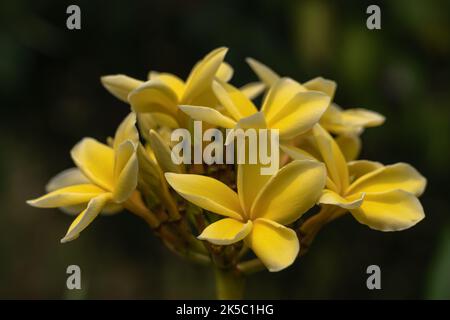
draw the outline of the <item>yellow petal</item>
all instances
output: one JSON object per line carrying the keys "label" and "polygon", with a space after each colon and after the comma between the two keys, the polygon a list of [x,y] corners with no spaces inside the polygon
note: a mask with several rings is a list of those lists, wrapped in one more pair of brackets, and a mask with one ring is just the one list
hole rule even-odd
{"label": "yellow petal", "polygon": [[265,89],[265,85],[263,83],[259,82],[252,82],[240,87],[240,91],[248,98],[250,99],[254,99],[260,95],[264,90]]}
{"label": "yellow petal", "polygon": [[112,148],[91,138],[85,138],[74,146],[71,151],[71,155],[73,160],[77,166],[90,181],[107,190],[111,191],[114,185],[114,152]]}
{"label": "yellow petal", "polygon": [[292,140],[293,145],[305,151],[319,161],[323,161],[320,151],[315,138],[313,134],[313,130],[310,130],[304,134],[298,136],[293,139]]}
{"label": "yellow petal", "polygon": [[359,128],[355,133],[355,128],[351,127],[352,128],[346,128],[343,123],[342,118],[342,109],[336,104],[332,102],[320,120],[320,125],[328,131],[334,134],[344,134],[350,132],[356,134],[360,134],[362,130]]}
{"label": "yellow petal", "polygon": [[275,272],[286,268],[294,262],[299,252],[300,246],[296,233],[293,230],[275,222],[265,219],[258,219],[253,222],[253,228],[250,234],[245,239],[248,244],[254,252],[256,256],[260,259],[270,272]]}
{"label": "yellow petal", "polygon": [[232,67],[227,63],[226,62],[222,62],[220,65],[219,69],[217,71],[215,76],[219,79],[224,82],[226,82],[230,81],[233,75],[234,71]]}
{"label": "yellow petal", "polygon": [[134,112],[151,113],[155,112],[167,114],[173,117],[176,117],[178,108],[177,109],[178,99],[176,94],[168,85],[157,79],[155,80],[149,80],[134,90],[129,94],[128,99]]}
{"label": "yellow petal", "polygon": [[255,72],[258,77],[265,85],[269,87],[271,86],[280,78],[278,74],[277,74],[272,70],[268,67],[256,60],[252,58],[247,58],[246,61],[254,72]]}
{"label": "yellow petal", "polygon": [[169,129],[174,129],[179,127],[177,121],[173,117],[166,114],[158,113],[138,113],[137,116],[137,121],[140,132],[146,141],[148,138],[148,134],[151,128],[152,129],[165,128]]}
{"label": "yellow petal", "polygon": [[337,193],[330,190],[324,190],[318,202],[318,203],[322,204],[326,204],[338,206],[345,209],[354,209],[360,207],[364,199],[365,195],[364,193],[357,194],[347,197],[342,197]]}
{"label": "yellow petal", "polygon": [[124,141],[129,140],[135,143],[139,142],[139,135],[136,126],[135,127],[136,121],[136,114],[132,112],[123,120],[117,129],[115,135],[114,140],[113,147],[117,152],[117,149]]}
{"label": "yellow petal", "polygon": [[256,108],[249,98],[248,98],[239,90],[231,85],[224,82],[214,81],[212,85],[212,88],[217,98],[221,104],[236,121],[240,120],[241,118],[249,116],[257,112]]}
{"label": "yellow petal", "polygon": [[318,91],[322,92],[329,96],[332,100],[335,94],[336,89],[337,85],[336,82],[322,77],[317,77],[315,78],[310,80],[304,83],[303,82],[303,86],[309,90]]}
{"label": "yellow petal", "polygon": [[203,121],[212,125],[225,128],[232,128],[237,124],[234,120],[222,114],[218,111],[214,109],[208,107],[196,106],[184,105],[180,105],[179,108],[185,113],[195,120]]}
{"label": "yellow petal", "polygon": [[348,174],[348,170],[346,160],[339,147],[332,137],[319,125],[315,125],[313,129],[313,133],[318,147],[320,151],[322,158],[326,164],[327,168],[328,175],[338,188],[340,191],[344,191],[347,187],[349,178]]}
{"label": "yellow petal", "polygon": [[161,190],[161,186],[163,183],[163,174],[159,166],[151,153],[142,146],[142,144],[138,144],[137,153],[139,168],[139,183],[140,183],[148,187],[156,193]]}
{"label": "yellow petal", "polygon": [[190,74],[186,82],[186,88],[182,100],[182,104],[192,104],[196,98],[202,94],[205,90],[210,90],[212,82],[219,68],[223,61],[228,49],[223,47],[214,50],[204,57],[202,61],[195,65]]}
{"label": "yellow petal", "polygon": [[285,139],[291,138],[305,132],[313,127],[319,120],[329,105],[330,99],[328,96],[320,92],[314,91],[309,91],[307,92],[299,92],[285,105],[280,108],[277,114],[271,117],[266,117],[268,123],[268,127],[272,128],[276,128],[280,130],[280,138]]}
{"label": "yellow petal", "polygon": [[[263,112],[257,112],[245,118],[242,118],[238,121],[233,129],[229,131],[225,143],[226,147],[233,141],[235,137],[241,137],[243,142],[247,132],[244,130],[249,129],[267,129],[267,126]],[[269,141],[271,140],[266,140]]]}
{"label": "yellow petal", "polygon": [[66,234],[62,240],[61,238],[61,243],[65,243],[72,240],[76,239],[83,230],[95,219],[105,206],[111,199],[111,193],[104,193],[90,200],[90,201],[86,209],[78,215],[69,228],[68,232]]}
{"label": "yellow petal", "polygon": [[47,184],[45,188],[47,192],[51,192],[56,190],[62,188],[74,185],[83,184],[89,184],[90,182],[84,174],[77,168],[71,168],[63,171],[52,178]]}
{"label": "yellow petal", "polygon": [[353,179],[354,180],[368,173],[376,170],[383,167],[381,163],[373,161],[363,160],[355,160],[357,161],[352,161],[347,164],[348,166],[349,174]]}
{"label": "yellow petal", "polygon": [[42,208],[53,208],[69,206],[88,202],[91,199],[105,192],[104,190],[92,184],[79,184],[65,187],[51,192],[39,198],[32,200],[28,200],[27,203],[32,206]]}
{"label": "yellow petal", "polygon": [[181,99],[185,89],[185,85],[183,81],[181,79],[174,75],[169,73],[161,73],[153,71],[152,70],[149,74],[149,80],[152,80],[157,79],[161,81],[169,87],[177,96],[180,101]]}
{"label": "yellow petal", "polygon": [[360,153],[361,149],[361,140],[359,136],[355,134],[343,134],[345,135],[340,135],[335,138],[336,143],[338,144],[347,161],[351,161],[357,159]]}
{"label": "yellow petal", "polygon": [[128,140],[119,146],[115,156],[115,184],[113,192],[113,200],[118,203],[121,203],[127,200],[136,188],[138,179],[138,161],[136,153],[136,144]]}
{"label": "yellow petal", "polygon": [[400,231],[411,227],[420,221],[425,217],[422,206],[417,198],[412,194],[402,190],[393,190],[391,191],[376,193],[367,193],[364,201],[360,208],[351,210],[352,215],[361,223],[366,225],[373,229],[381,231]]}
{"label": "yellow petal", "polygon": [[294,160],[317,160],[316,158],[306,151],[299,148],[293,146],[281,145],[280,147],[282,150],[284,152],[291,158]]}
{"label": "yellow petal", "polygon": [[187,174],[165,173],[166,179],[170,186],[185,199],[202,208],[221,215],[240,220],[242,220],[242,210],[239,201],[238,195],[231,189],[223,183],[212,178],[204,176],[191,174]]}
{"label": "yellow petal", "polygon": [[408,164],[404,163],[399,163],[391,165],[380,168],[361,177],[352,183],[347,192],[347,194],[361,192],[381,192],[399,189],[412,193],[418,196],[422,194],[426,186],[426,179],[414,168]]}
{"label": "yellow petal", "polygon": [[130,92],[135,89],[143,83],[142,81],[129,77],[125,75],[117,74],[119,75],[110,75],[101,77],[101,82],[106,89],[112,94],[119,99],[125,102],[129,102],[127,98]]}
{"label": "yellow petal", "polygon": [[262,175],[261,172],[262,165],[258,163],[259,164],[238,164],[237,181],[237,188],[241,206],[245,210],[246,217],[250,217],[250,213],[252,205],[254,201],[258,194],[267,182],[271,177],[270,175]]}
{"label": "yellow petal", "polygon": [[258,195],[251,210],[251,219],[262,218],[269,219],[285,225],[293,222],[314,205],[318,200],[325,185],[326,179],[326,175],[325,166],[321,163],[316,161],[302,160],[295,160],[282,168],[271,178]]}
{"label": "yellow petal", "polygon": [[154,130],[150,130],[149,138],[149,142],[152,150],[157,160],[159,165],[164,172],[170,172],[181,173],[183,170],[182,166],[177,164],[172,161],[171,155],[171,151],[168,145],[164,141],[160,135]]}
{"label": "yellow petal", "polygon": [[229,218],[225,218],[211,224],[203,230],[203,232],[197,238],[201,240],[206,240],[214,244],[219,245],[227,245],[235,243],[245,238],[250,232],[252,228],[252,222],[247,220],[247,224],[234,219]]}
{"label": "yellow petal", "polygon": [[261,110],[265,115],[267,120],[270,121],[274,117],[292,100],[297,93],[302,92],[307,90],[297,82],[289,78],[281,78],[274,83],[270,88],[263,102]]}
{"label": "yellow petal", "polygon": [[358,108],[354,109],[347,109],[342,112],[342,120],[345,126],[364,127],[372,127],[380,125],[385,121],[385,117],[380,114],[373,111],[367,110],[365,109]]}

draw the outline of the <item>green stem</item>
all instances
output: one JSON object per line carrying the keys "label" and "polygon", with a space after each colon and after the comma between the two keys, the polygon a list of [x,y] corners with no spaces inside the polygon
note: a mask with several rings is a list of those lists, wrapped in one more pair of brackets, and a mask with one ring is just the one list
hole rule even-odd
{"label": "green stem", "polygon": [[238,263],[236,267],[238,271],[244,273],[242,274],[248,275],[261,271],[265,269],[264,265],[259,259],[255,258],[250,260]]}
{"label": "green stem", "polygon": [[216,290],[216,295],[219,300],[224,300],[243,299],[244,293],[245,284],[245,280],[244,275],[232,269],[225,269],[215,268]]}
{"label": "green stem", "polygon": [[298,231],[301,241],[301,247],[300,256],[306,254],[319,231],[328,223],[339,217],[344,214],[346,210],[336,206],[324,205],[321,208],[320,212],[314,215],[302,224]]}

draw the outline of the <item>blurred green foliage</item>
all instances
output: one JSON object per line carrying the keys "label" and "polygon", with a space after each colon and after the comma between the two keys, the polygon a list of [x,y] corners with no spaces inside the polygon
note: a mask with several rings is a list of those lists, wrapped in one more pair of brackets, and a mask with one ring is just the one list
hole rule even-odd
{"label": "blurred green foliage", "polygon": [[[309,253],[293,267],[276,275],[264,272],[249,279],[247,297],[257,298],[450,298],[449,239],[441,235],[449,227],[450,97],[449,87],[450,19],[450,1],[402,0],[379,2],[382,13],[382,30],[366,30],[366,8],[373,1],[208,1],[196,0],[77,2],[82,12],[82,31],[70,31],[65,28],[66,10],[71,1],[34,1],[18,0],[0,2],[0,94],[1,98],[0,137],[0,298],[208,298],[213,296],[213,277],[209,270],[191,265],[170,255],[149,232],[145,224],[127,213],[99,219],[77,240],[64,246],[58,243],[72,219],[56,210],[39,210],[25,206],[25,200],[41,194],[48,179],[71,165],[69,150],[81,137],[88,136],[104,139],[113,133],[116,126],[128,111],[127,106],[109,95],[100,85],[99,76],[119,72],[144,79],[148,70],[169,71],[185,77],[194,63],[211,49],[223,45],[231,48],[227,58],[236,71],[232,82],[239,85],[256,79],[244,61],[247,55],[259,59],[280,73],[304,81],[319,75],[336,80],[339,84],[335,101],[344,107],[364,107],[383,113],[388,118],[384,126],[365,131],[362,157],[387,163],[403,161],[413,164],[430,182],[422,199],[427,218],[412,229],[396,234],[375,232],[346,217],[328,226],[321,232]],[[82,292],[65,292],[66,266],[77,263],[82,268],[83,288]],[[382,269],[382,291],[370,291],[365,288],[366,266],[377,263]]]}

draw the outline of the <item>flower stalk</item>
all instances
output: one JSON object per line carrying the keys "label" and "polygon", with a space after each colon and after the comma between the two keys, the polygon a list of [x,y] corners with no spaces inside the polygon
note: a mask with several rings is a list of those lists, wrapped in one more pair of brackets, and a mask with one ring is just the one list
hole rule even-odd
{"label": "flower stalk", "polygon": [[233,269],[224,269],[216,267],[215,266],[214,270],[216,285],[216,295],[217,299],[222,300],[235,300],[244,298],[245,280],[244,275],[240,273]]}

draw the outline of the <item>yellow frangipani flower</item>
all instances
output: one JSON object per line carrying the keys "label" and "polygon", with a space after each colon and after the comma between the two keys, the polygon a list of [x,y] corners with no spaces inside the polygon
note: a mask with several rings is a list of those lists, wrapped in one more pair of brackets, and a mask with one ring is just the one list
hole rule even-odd
{"label": "yellow frangipani flower", "polygon": [[[336,103],[331,103],[329,107],[319,122],[325,129],[334,134],[341,135],[351,135],[351,138],[356,139],[355,135],[359,135],[364,128],[377,126],[382,124],[385,118],[378,113],[360,108],[342,110]],[[251,58],[247,58],[247,62],[263,83],[270,88],[280,77],[277,73],[261,63]],[[317,77],[302,84],[304,88],[325,93],[333,100],[337,86],[336,82],[321,77]]]}
{"label": "yellow frangipani flower", "polygon": [[84,138],[71,151],[72,158],[77,167],[67,170],[53,178],[47,187],[49,193],[39,198],[26,202],[33,206],[43,208],[63,208],[67,211],[72,212],[76,209],[82,211],[73,222],[61,242],[67,242],[77,238],[82,231],[95,219],[100,212],[109,213],[119,212],[130,198],[135,202],[139,200],[135,190],[138,182],[138,161],[136,153],[138,142],[138,133],[135,127],[136,117],[134,113],[130,113],[120,125],[116,132],[112,147],[99,142],[92,138]]}
{"label": "yellow frangipani flower", "polygon": [[279,129],[280,139],[284,140],[292,138],[309,130],[318,122],[329,105],[330,99],[326,94],[318,91],[309,91],[295,81],[289,78],[281,78],[275,82],[269,91],[264,100],[260,111],[258,111],[252,101],[243,93],[238,89],[227,83],[217,80],[213,82],[212,87],[215,94],[224,109],[223,113],[207,106],[180,105],[180,109],[196,120],[201,120],[213,125],[226,128],[253,128],[257,122],[258,128]]}
{"label": "yellow frangipani flower", "polygon": [[183,198],[204,209],[226,217],[207,226],[198,238],[219,245],[228,245],[243,240],[270,271],[279,271],[291,265],[297,257],[300,245],[295,231],[285,226],[295,221],[305,212],[315,204],[320,195],[325,184],[326,174],[324,165],[318,161],[305,160],[301,161],[293,161],[279,170],[272,176],[260,174],[260,165],[238,165],[237,182],[237,193],[221,182],[212,178],[200,175],[167,173],[165,175],[168,182]]}
{"label": "yellow frangipani flower", "polygon": [[[101,78],[102,83],[108,91],[121,100],[129,103],[134,111],[140,113],[154,113],[167,115],[176,120],[180,126],[183,121],[184,113],[179,114],[178,104],[199,104],[216,105],[217,101],[211,91],[211,84],[214,78],[227,82],[233,76],[233,69],[227,64],[223,62],[227,49],[222,47],[214,50],[207,55],[199,62],[194,66],[190,74],[185,82],[173,74],[168,73],[150,72],[147,81],[143,82],[123,75],[115,75],[105,76]],[[249,89],[257,89],[256,84]]]}
{"label": "yellow frangipani flower", "polygon": [[327,170],[327,179],[326,188],[319,200],[319,204],[329,205],[341,208],[341,212],[349,211],[359,222],[379,231],[399,231],[413,226],[425,217],[423,209],[417,197],[423,193],[426,185],[426,179],[411,166],[405,163],[399,163],[385,166],[380,163],[364,160],[355,161],[347,163],[338,145],[326,130],[317,124],[313,129],[313,134],[316,146],[316,153],[314,157],[306,151],[292,147],[282,147],[282,149],[294,159],[311,159],[318,158],[326,164]]}

